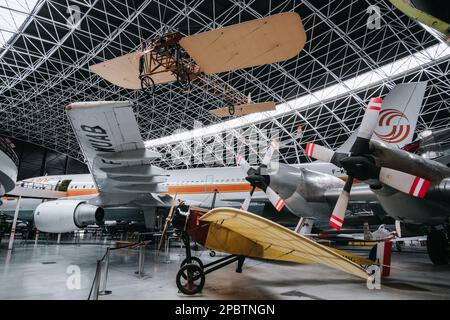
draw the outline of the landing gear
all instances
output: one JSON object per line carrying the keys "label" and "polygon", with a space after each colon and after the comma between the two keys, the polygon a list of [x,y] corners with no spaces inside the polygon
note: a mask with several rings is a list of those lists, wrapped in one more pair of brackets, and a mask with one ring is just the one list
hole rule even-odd
{"label": "landing gear", "polygon": [[141,77],[141,89],[145,92],[150,96],[153,96],[155,88],[155,85],[154,81],[151,76],[147,75],[145,75]]}
{"label": "landing gear", "polygon": [[235,107],[234,105],[230,105],[228,108],[228,109],[230,116],[233,116],[235,113]]}
{"label": "landing gear", "polygon": [[433,264],[440,265],[445,265],[449,264],[450,260],[450,253],[448,249],[448,240],[447,236],[443,231],[437,230],[433,230],[428,234],[427,241],[427,249],[429,257]]}
{"label": "landing gear", "polygon": [[205,274],[200,266],[196,264],[185,264],[178,272],[176,278],[176,283],[179,290],[183,293],[187,295],[192,295],[201,292],[202,289],[205,283]]}
{"label": "landing gear", "polygon": [[181,90],[187,92],[190,88],[190,77],[189,73],[184,67],[180,65],[177,69],[176,74],[177,83]]}
{"label": "landing gear", "polygon": [[192,295],[201,292],[205,283],[205,276],[210,273],[237,261],[236,273],[242,273],[242,268],[245,260],[245,256],[228,255],[210,263],[204,264],[199,258],[191,256],[190,236],[184,231],[181,236],[186,250],[186,258],[182,261],[181,266],[176,276],[176,283],[180,292],[187,295]]}

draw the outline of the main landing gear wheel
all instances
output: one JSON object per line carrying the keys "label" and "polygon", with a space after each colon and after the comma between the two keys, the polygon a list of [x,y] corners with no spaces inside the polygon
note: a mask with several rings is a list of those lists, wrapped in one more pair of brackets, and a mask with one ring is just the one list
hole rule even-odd
{"label": "main landing gear wheel", "polygon": [[228,108],[228,109],[230,116],[233,116],[235,113],[235,107],[234,105],[230,105]]}
{"label": "main landing gear wheel", "polygon": [[450,254],[448,250],[448,240],[446,235],[444,232],[437,230],[433,230],[428,234],[427,241],[427,249],[429,257],[433,264],[440,265],[445,265],[449,264],[450,260]]}
{"label": "main landing gear wheel", "polygon": [[190,259],[188,258],[186,258],[182,261],[181,266],[182,267],[187,264],[195,264],[199,266],[202,270],[204,268],[203,263],[199,258],[195,257],[191,257]]}
{"label": "main landing gear wheel", "polygon": [[149,95],[152,96],[154,92],[155,86],[154,80],[148,75],[145,75],[141,77],[141,89]]}
{"label": "main landing gear wheel", "polygon": [[189,295],[193,295],[202,291],[205,283],[205,275],[202,269],[198,265],[194,264],[186,264],[179,270],[176,276],[176,283],[179,290],[184,294]]}

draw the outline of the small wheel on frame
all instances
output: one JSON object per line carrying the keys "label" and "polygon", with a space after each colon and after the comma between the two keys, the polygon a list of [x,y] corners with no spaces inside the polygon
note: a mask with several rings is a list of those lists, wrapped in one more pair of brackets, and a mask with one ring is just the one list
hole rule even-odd
{"label": "small wheel on frame", "polygon": [[145,92],[151,96],[153,96],[154,92],[155,86],[154,80],[149,75],[145,75],[141,77],[141,89]]}
{"label": "small wheel on frame", "polygon": [[215,257],[216,256],[216,252],[212,250],[209,252],[210,257]]}
{"label": "small wheel on frame", "polygon": [[204,286],[205,282],[205,275],[202,269],[198,265],[194,264],[187,264],[181,268],[178,272],[176,276],[176,283],[179,290],[184,294],[188,295],[192,295],[201,292]]}

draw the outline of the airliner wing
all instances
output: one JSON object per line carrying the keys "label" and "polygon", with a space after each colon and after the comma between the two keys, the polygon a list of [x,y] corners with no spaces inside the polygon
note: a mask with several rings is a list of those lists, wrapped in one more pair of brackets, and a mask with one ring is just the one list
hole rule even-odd
{"label": "airliner wing", "polygon": [[104,101],[100,102],[88,102],[72,103],[66,107],[66,111],[88,166],[100,193],[123,193],[137,194],[166,192],[166,188],[160,184],[168,179],[163,169],[150,165],[151,161],[159,157],[159,153],[146,149],[138,128],[138,125],[131,106],[130,102],[115,102]]}

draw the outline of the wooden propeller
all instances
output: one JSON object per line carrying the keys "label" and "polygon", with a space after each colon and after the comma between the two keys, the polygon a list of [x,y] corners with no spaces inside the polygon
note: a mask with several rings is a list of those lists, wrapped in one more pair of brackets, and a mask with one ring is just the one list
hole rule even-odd
{"label": "wooden propeller", "polygon": [[165,239],[169,224],[172,219],[173,213],[176,203],[177,194],[176,193],[172,201],[172,205],[169,211],[169,213],[166,219],[164,227],[159,244],[157,249],[157,253],[158,255],[161,248],[164,243]]}

